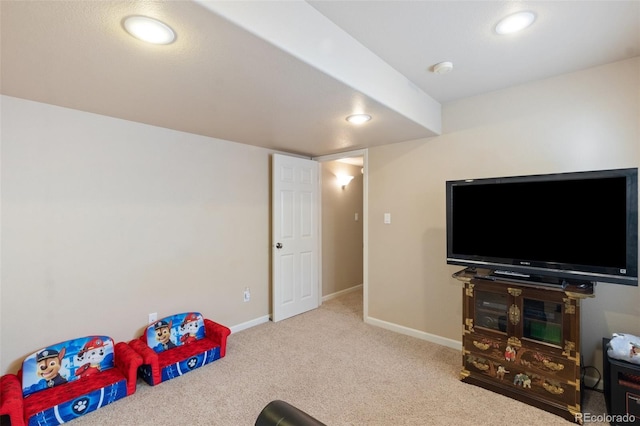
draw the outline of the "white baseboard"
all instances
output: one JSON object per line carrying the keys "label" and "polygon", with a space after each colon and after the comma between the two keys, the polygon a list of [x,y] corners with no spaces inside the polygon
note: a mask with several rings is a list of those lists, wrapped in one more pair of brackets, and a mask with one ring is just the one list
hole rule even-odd
{"label": "white baseboard", "polygon": [[360,284],[337,292],[332,293],[328,295],[322,297],[322,301],[324,302],[331,299],[335,298],[350,292],[356,291],[362,289],[363,286],[364,285]]}
{"label": "white baseboard", "polygon": [[[584,386],[591,387],[595,385],[598,380],[598,378],[593,376],[585,375],[584,378]],[[596,389],[602,391],[604,390],[603,385],[604,387],[604,377],[602,377],[598,383],[596,387]]]}
{"label": "white baseboard", "polygon": [[462,350],[462,345],[461,341],[457,341],[407,327],[385,321],[370,317],[365,318],[365,323],[380,327],[385,329],[414,337],[434,343],[457,350]]}
{"label": "white baseboard", "polygon": [[232,334],[252,327],[265,323],[269,321],[270,317],[269,315],[266,315],[261,317],[230,327]]}
{"label": "white baseboard", "polygon": [[[234,333],[268,322],[272,316],[267,315],[239,324],[230,327],[231,332]],[[352,292],[358,290],[362,288],[362,284],[353,287],[336,292],[326,296],[321,297],[323,302],[329,300],[347,293]]]}

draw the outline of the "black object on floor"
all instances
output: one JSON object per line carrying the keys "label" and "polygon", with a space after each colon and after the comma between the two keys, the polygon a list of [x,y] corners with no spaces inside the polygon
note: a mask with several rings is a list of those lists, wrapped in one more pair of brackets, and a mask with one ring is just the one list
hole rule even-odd
{"label": "black object on floor", "polygon": [[610,422],[612,426],[627,424],[640,425],[640,365],[634,364],[625,361],[609,358],[607,349],[610,339],[603,338],[602,349],[603,347],[604,394],[608,414],[613,416]]}
{"label": "black object on floor", "polygon": [[256,420],[255,426],[326,426],[326,425],[299,409],[281,400],[274,400],[265,406]]}

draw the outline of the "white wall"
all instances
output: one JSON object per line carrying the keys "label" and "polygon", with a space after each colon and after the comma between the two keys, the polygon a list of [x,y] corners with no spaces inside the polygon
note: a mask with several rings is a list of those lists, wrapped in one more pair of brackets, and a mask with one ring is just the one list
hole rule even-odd
{"label": "white wall", "polygon": [[[369,315],[374,319],[393,324],[399,329],[429,338],[433,335],[454,341],[461,341],[461,284],[450,276],[461,267],[446,265],[445,180],[633,167],[640,166],[640,58],[629,60],[560,76],[458,101],[443,107],[444,135],[437,137],[369,149]],[[582,348],[586,364],[601,367],[600,340],[615,331],[640,334],[640,288],[611,284],[598,284],[595,298],[582,303]],[[384,212],[392,213],[392,225],[383,225]]]}
{"label": "white wall", "polygon": [[[0,325],[0,373],[17,370],[21,358],[45,345],[92,333],[109,334],[118,341],[129,340],[141,332],[151,311],[164,315],[187,310],[200,310],[205,316],[231,326],[269,315],[269,150],[139,124],[8,97],[1,97],[2,171]],[[447,179],[629,167],[640,165],[640,59],[625,61],[508,89],[444,105],[444,136],[369,149],[369,316],[420,334],[459,342],[461,326],[461,284],[450,277],[459,268],[445,264],[445,222],[444,183]],[[600,283],[596,290],[596,298],[583,303],[583,352],[587,364],[599,365],[599,339],[617,330],[640,334],[640,288]],[[252,301],[242,303],[244,286],[251,286]],[[381,223],[384,212],[392,213],[392,225]]]}
{"label": "white wall", "polygon": [[[146,324],[149,312],[157,312],[161,316],[191,310],[201,311],[204,316],[231,327],[269,314],[269,216],[269,150],[3,96],[1,100],[2,145],[1,280],[0,373],[17,370],[22,358],[45,345],[90,334],[106,334],[121,342],[134,338]],[[251,302],[243,303],[241,294],[246,286],[251,287]]]}

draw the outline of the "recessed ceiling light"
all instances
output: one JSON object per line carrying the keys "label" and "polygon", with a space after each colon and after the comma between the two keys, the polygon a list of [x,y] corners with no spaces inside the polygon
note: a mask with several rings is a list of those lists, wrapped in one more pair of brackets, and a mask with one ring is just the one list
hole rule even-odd
{"label": "recessed ceiling light", "polygon": [[504,18],[496,25],[495,29],[496,33],[501,34],[511,34],[522,30],[530,26],[535,20],[536,16],[533,12],[527,11],[515,13]]}
{"label": "recessed ceiling light", "polygon": [[155,44],[163,44],[163,45],[172,43],[176,38],[175,32],[170,27],[164,23],[155,19],[144,16],[129,16],[123,20],[123,25],[127,32],[133,36],[143,41]]}
{"label": "recessed ceiling light", "polygon": [[371,116],[367,114],[354,114],[347,117],[346,118],[347,121],[353,124],[362,124],[371,120]]}

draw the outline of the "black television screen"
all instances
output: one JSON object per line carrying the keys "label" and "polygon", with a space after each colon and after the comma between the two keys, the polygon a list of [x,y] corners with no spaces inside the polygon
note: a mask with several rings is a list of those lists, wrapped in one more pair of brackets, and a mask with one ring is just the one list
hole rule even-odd
{"label": "black television screen", "polygon": [[509,276],[532,278],[556,277],[553,283],[565,281],[597,281],[633,285],[638,285],[638,199],[637,168],[542,175],[446,181],[447,211],[447,263],[466,266],[492,269]]}

